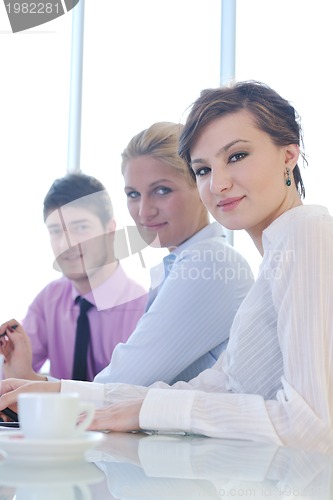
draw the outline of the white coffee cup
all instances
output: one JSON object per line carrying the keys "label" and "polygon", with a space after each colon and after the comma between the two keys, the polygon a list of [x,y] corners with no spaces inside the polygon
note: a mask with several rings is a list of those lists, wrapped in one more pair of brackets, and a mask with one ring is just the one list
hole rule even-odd
{"label": "white coffee cup", "polygon": [[20,427],[25,437],[29,439],[63,439],[77,437],[85,431],[93,419],[95,408],[93,404],[81,402],[77,393],[23,393],[18,396],[18,411],[20,423]]}

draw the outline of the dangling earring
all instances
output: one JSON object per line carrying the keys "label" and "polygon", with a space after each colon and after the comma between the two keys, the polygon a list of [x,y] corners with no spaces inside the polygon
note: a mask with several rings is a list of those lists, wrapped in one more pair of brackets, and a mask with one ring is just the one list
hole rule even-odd
{"label": "dangling earring", "polygon": [[286,168],[286,173],[287,177],[285,181],[286,186],[289,186],[287,187],[291,186],[290,170],[289,168]]}

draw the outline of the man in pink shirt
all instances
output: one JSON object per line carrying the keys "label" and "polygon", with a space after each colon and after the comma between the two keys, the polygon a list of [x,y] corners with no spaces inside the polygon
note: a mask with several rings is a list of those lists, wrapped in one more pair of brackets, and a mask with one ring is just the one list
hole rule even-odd
{"label": "man in pink shirt", "polygon": [[114,254],[114,242],[115,222],[110,198],[103,185],[96,178],[81,174],[69,174],[53,183],[44,200],[44,221],[49,232],[51,245],[55,256],[55,265],[62,272],[63,276],[47,285],[36,297],[30,306],[22,323],[31,340],[33,357],[32,362],[34,371],[39,371],[47,359],[50,363],[50,375],[59,378],[73,378],[73,363],[77,321],[80,307],[77,302],[83,298],[92,304],[87,313],[90,326],[90,339],[87,358],[87,380],[93,380],[94,376],[109,364],[113,350],[119,342],[126,342],[144,311],[147,299],[146,292],[142,286],[128,277]]}

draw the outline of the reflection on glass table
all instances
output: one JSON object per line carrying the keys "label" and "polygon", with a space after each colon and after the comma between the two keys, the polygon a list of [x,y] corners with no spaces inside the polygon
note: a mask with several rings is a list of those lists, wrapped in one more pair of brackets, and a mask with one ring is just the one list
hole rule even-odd
{"label": "reflection on glass table", "polygon": [[8,500],[12,499],[19,500],[93,500],[93,496],[91,490],[92,485],[102,482],[105,478],[102,472],[94,464],[81,461],[70,463],[67,462],[63,464],[56,463],[44,465],[41,463],[26,463],[10,461],[5,461],[0,464],[0,496],[1,500]]}
{"label": "reflection on glass table", "polygon": [[130,499],[152,499],[189,498],[193,499],[250,498],[328,500],[332,498],[333,457],[325,455],[246,441],[214,439],[196,436],[186,436],[130,434],[110,434],[99,448],[89,452],[90,456],[105,474],[109,490],[113,498]]}
{"label": "reflection on glass table", "polygon": [[160,499],[240,499],[249,498],[328,500],[332,499],[333,457],[311,452],[246,441],[216,439],[197,436],[161,435],[107,433],[96,447],[87,451],[84,460],[61,463],[24,462],[4,459],[0,464],[0,500],[102,500],[121,499],[125,500]]}

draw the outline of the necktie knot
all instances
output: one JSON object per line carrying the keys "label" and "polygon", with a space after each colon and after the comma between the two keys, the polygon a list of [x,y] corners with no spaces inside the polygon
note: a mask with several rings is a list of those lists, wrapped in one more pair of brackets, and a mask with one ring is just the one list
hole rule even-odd
{"label": "necktie knot", "polygon": [[93,304],[87,300],[79,296],[75,299],[75,303],[80,305],[80,313],[85,313],[90,310],[93,306]]}

